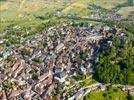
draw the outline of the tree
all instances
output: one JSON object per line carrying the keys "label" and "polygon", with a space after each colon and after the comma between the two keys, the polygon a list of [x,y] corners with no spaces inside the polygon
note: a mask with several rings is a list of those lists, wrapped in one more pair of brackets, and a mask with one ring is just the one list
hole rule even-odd
{"label": "tree", "polygon": [[87,56],[88,58],[88,53],[82,50],[81,50],[79,54],[79,58],[82,60],[86,60]]}
{"label": "tree", "polygon": [[28,49],[24,48],[21,50],[21,54],[24,56],[30,56],[30,51]]}
{"label": "tree", "polygon": [[33,81],[34,80],[38,80],[38,74],[37,73],[33,73],[32,76]]}
{"label": "tree", "polygon": [[11,89],[13,86],[12,82],[9,82],[5,84],[4,87],[8,89]]}
{"label": "tree", "polygon": [[33,60],[38,63],[42,63],[43,59],[40,57],[35,57]]}
{"label": "tree", "polygon": [[128,0],[128,5],[131,6],[133,5],[133,0]]}
{"label": "tree", "polygon": [[119,84],[117,83],[124,84],[132,84],[133,86],[134,82],[134,72],[133,74],[134,68],[134,52],[133,45],[131,40],[127,40],[127,42],[124,42],[122,45],[122,39],[118,38],[119,37],[115,37],[111,40],[113,40],[113,46],[110,48],[106,50],[100,51],[99,57],[99,61],[97,65],[96,64],[95,74],[96,75],[94,75],[97,80],[104,83],[115,83]]}

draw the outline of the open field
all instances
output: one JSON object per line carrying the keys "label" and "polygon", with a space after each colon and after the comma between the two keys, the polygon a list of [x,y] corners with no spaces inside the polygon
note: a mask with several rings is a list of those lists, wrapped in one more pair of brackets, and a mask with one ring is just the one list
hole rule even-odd
{"label": "open field", "polygon": [[127,98],[127,93],[118,88],[110,88],[110,89],[103,91],[99,92],[101,91],[94,91],[90,93],[85,96],[84,100],[126,100]]}
{"label": "open field", "polygon": [[63,12],[64,13],[69,13],[74,12],[81,15],[84,14],[82,15],[86,15],[90,14],[90,9],[88,9],[89,3],[90,5],[94,4],[98,6],[100,6],[107,9],[111,9],[115,7],[116,5],[121,4],[127,1],[128,0],[77,0],[77,2],[75,2],[69,6],[64,9]]}
{"label": "open field", "polygon": [[[19,25],[24,27],[28,26],[32,26],[32,28],[35,28],[43,23],[47,20],[52,18],[54,14],[62,15],[69,14],[75,14],[81,16],[90,16],[90,15],[93,10],[89,9],[89,5],[93,5],[93,4],[106,9],[110,10],[120,4],[127,2],[127,0],[5,0],[7,1],[2,0],[1,2],[0,0],[0,24],[1,22],[0,28],[0,32],[4,31],[7,27],[13,24]],[[133,11],[133,7],[125,7],[121,8],[120,9],[118,12],[120,14],[125,18],[129,15],[130,15],[131,11]],[[125,14],[124,12],[125,10]]]}
{"label": "open field", "polygon": [[122,15],[123,18],[125,18],[129,15],[131,15],[131,12],[134,12],[134,6],[132,7],[124,7],[119,10],[118,13]]}

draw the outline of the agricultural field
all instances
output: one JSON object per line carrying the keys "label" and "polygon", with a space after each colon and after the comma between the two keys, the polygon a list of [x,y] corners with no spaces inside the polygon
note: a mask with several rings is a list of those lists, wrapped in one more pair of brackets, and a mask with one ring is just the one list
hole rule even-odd
{"label": "agricultural field", "polygon": [[[43,24],[47,21],[52,18],[52,20],[55,15],[61,16],[59,15],[65,15],[69,14],[81,16],[86,16],[86,17],[90,16],[92,12],[96,11],[96,9],[90,9],[89,5],[95,5],[103,9],[110,10],[114,8],[116,8],[116,6],[121,5],[127,2],[127,0],[37,0],[39,1],[35,0],[1,0],[0,3],[0,21],[1,23],[0,28],[0,32],[4,31],[6,28],[12,25],[19,25],[22,27],[28,26],[34,29],[31,30],[37,29],[36,28],[39,26]],[[125,7],[127,8],[122,7],[116,12],[123,16],[123,18],[127,18],[128,15],[133,11],[133,7]],[[122,12],[126,11],[125,12],[125,13]],[[59,18],[58,20],[60,20]]]}
{"label": "agricultural field", "polygon": [[125,18],[129,16],[130,15],[134,15],[131,13],[134,13],[134,6],[132,7],[123,7],[117,12],[122,15],[122,18]]}

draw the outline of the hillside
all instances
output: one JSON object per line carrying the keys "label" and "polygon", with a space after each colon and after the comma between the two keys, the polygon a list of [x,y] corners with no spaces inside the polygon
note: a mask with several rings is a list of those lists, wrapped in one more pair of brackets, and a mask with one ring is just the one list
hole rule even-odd
{"label": "hillside", "polygon": [[[133,6],[129,7],[124,6],[124,4],[128,1],[126,0],[63,0],[65,1],[61,0],[24,0],[1,0],[0,3],[0,18],[1,24],[0,29],[1,33],[6,28],[12,24],[16,25],[25,26],[30,26],[33,28],[35,28],[43,23],[47,20],[53,17],[55,14],[60,16],[62,15],[66,15],[70,14],[76,16],[82,16],[87,17],[91,16],[92,13],[96,13],[97,9],[99,12],[105,13],[105,11],[110,11],[114,9],[115,9],[117,13],[121,15],[123,19],[129,17],[127,16],[133,15]],[[99,8],[94,8],[94,4],[95,5],[101,9],[102,9],[100,12],[98,9]],[[122,7],[117,7],[120,5]],[[42,20],[39,19],[41,18]],[[125,10],[125,14],[124,12]]]}

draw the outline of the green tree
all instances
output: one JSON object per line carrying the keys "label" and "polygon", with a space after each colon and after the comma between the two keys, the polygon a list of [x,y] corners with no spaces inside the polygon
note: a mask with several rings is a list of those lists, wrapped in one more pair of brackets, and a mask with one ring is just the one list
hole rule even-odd
{"label": "green tree", "polygon": [[5,84],[4,87],[8,89],[11,89],[13,86],[12,82],[9,82]]}
{"label": "green tree", "polygon": [[32,76],[33,81],[34,80],[38,80],[38,74],[37,73],[33,73]]}
{"label": "green tree", "polygon": [[122,39],[118,38],[119,37],[115,37],[111,40],[113,40],[113,46],[107,50],[105,52],[104,50],[100,52],[99,57],[99,62],[96,66],[96,70],[95,75],[94,75],[97,80],[105,83],[112,83],[129,84],[134,84],[134,72],[133,74],[134,68],[134,51],[133,46],[131,40],[127,40],[129,41],[125,42],[122,44]]}
{"label": "green tree", "polygon": [[128,5],[131,6],[133,5],[133,0],[128,0]]}

